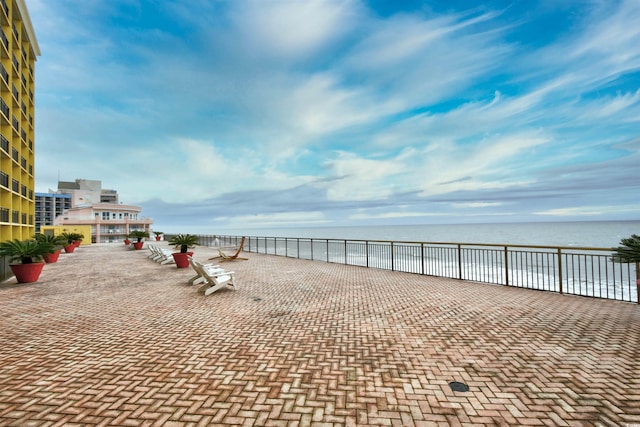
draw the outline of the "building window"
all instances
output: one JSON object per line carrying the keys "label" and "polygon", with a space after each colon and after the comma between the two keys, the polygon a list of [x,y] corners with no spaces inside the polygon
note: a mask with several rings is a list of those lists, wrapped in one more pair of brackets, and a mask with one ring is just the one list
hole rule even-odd
{"label": "building window", "polygon": [[6,173],[2,172],[0,172],[0,185],[4,187],[9,188],[9,177]]}
{"label": "building window", "polygon": [[109,220],[109,212],[102,212],[102,219],[105,220]]}

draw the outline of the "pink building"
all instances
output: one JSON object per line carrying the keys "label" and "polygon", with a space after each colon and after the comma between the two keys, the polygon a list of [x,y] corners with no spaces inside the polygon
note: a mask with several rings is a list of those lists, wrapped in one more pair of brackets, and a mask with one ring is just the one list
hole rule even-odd
{"label": "pink building", "polygon": [[59,226],[82,225],[91,225],[91,241],[95,243],[122,242],[131,231],[138,230],[143,230],[150,233],[150,227],[153,222],[151,218],[145,218],[140,215],[142,208],[138,206],[110,203],[94,203],[89,205],[71,208],[62,215],[58,216],[54,221],[54,225]]}

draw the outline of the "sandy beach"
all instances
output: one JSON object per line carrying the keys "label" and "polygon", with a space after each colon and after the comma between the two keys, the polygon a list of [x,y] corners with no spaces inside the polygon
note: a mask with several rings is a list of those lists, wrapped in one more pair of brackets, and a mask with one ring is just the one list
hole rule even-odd
{"label": "sandy beach", "polygon": [[[62,254],[58,263],[46,265],[38,283],[18,284],[12,279],[0,285],[0,426],[29,426],[144,425],[155,426],[337,426],[530,425],[567,426],[585,425],[640,426],[640,305],[497,286],[244,252],[249,260],[224,263],[222,267],[235,272],[237,289],[225,289],[206,297],[186,282],[195,272],[149,261],[147,243],[142,251],[134,251],[121,244],[97,244],[79,247],[73,254]],[[204,263],[218,252],[212,248],[197,246],[194,257]],[[468,391],[453,391],[451,382],[466,384]]]}

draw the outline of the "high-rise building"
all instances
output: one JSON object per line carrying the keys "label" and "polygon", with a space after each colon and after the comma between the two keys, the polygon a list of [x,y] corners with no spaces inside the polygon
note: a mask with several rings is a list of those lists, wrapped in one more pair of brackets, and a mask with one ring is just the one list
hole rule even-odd
{"label": "high-rise building", "polygon": [[24,0],[0,0],[0,241],[29,238],[35,233],[34,156],[35,151],[34,138],[34,69],[36,58],[41,53]]}
{"label": "high-rise building", "polygon": [[118,195],[116,190],[102,188],[102,182],[99,180],[77,179],[73,182],[65,181],[58,181],[58,188],[57,193],[64,194],[70,194],[72,197],[72,207],[78,207],[87,206],[96,203],[118,203]]}
{"label": "high-rise building", "polygon": [[35,206],[35,232],[39,233],[42,226],[53,225],[55,218],[71,208],[71,194],[43,193],[36,193]]}

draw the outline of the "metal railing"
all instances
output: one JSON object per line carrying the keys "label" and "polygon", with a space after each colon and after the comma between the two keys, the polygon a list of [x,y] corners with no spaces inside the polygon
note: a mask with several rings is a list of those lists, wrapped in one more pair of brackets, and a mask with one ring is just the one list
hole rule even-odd
{"label": "metal railing", "polygon": [[[638,265],[631,263],[615,263],[611,261],[611,248],[590,248],[437,242],[417,242],[307,238],[267,237],[248,236],[245,240],[244,251],[373,268],[466,280],[545,291],[639,303],[640,299],[638,281]],[[234,246],[239,244],[242,236],[208,236],[200,235],[200,244],[208,246]]]}

